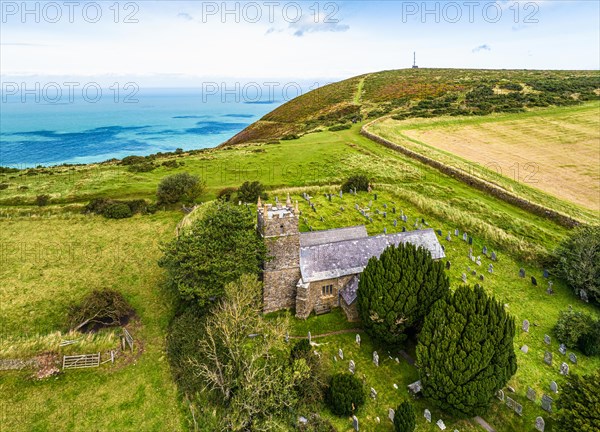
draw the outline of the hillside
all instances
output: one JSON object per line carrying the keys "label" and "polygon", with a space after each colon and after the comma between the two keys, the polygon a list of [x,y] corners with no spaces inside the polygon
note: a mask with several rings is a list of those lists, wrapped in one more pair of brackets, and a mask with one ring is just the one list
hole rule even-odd
{"label": "hillside", "polygon": [[600,71],[550,71],[494,70],[420,69],[404,69],[365,74],[319,88],[290,101],[276,109],[242,131],[221,146],[226,146],[249,142],[266,142],[281,139],[290,139],[303,134],[334,126],[348,124],[353,120],[373,119],[386,115],[392,115],[396,118],[477,115],[504,112],[520,112],[532,108],[571,105],[600,98]]}

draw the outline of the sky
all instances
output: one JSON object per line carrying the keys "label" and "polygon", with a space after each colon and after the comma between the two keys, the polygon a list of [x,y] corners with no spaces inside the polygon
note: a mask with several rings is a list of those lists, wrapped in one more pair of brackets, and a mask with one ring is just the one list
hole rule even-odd
{"label": "sky", "polygon": [[416,51],[418,66],[432,68],[562,69],[600,69],[600,2],[596,1],[341,1],[333,2],[297,1],[190,2],[168,1],[26,2],[1,0],[0,77],[2,81],[94,80],[98,82],[131,81],[150,87],[196,87],[205,82],[281,82],[285,80],[328,82],[369,72],[410,67]]}

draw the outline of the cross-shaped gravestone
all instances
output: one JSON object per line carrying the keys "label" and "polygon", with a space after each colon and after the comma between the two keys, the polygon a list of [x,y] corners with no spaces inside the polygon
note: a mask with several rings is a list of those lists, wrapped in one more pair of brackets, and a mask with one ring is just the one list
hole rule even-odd
{"label": "cross-shaped gravestone", "polygon": [[356,334],[355,341],[360,347],[361,341],[361,339],[360,334]]}
{"label": "cross-shaped gravestone", "polygon": [[503,390],[500,389],[496,394],[496,396],[499,400],[504,401],[504,396],[505,398]]}
{"label": "cross-shaped gravestone", "polygon": [[530,387],[528,387],[527,392],[527,398],[532,401],[535,402],[536,398],[536,394],[535,390]]}
{"label": "cross-shaped gravestone", "polygon": [[424,412],[424,416],[426,420],[426,421],[430,423],[431,421],[431,412],[427,409],[425,409]]}
{"label": "cross-shaped gravestone", "polygon": [[575,354],[574,353],[570,353],[569,356],[568,355],[570,361],[575,364],[577,363],[577,358]]}
{"label": "cross-shaped gravestone", "polygon": [[355,362],[352,360],[350,360],[349,365],[349,372],[352,374],[354,374],[356,365],[355,366]]}
{"label": "cross-shaped gravestone", "polygon": [[524,269],[522,267],[519,271],[519,276],[522,278],[524,278],[526,274]]}
{"label": "cross-shaped gravestone", "polygon": [[551,337],[549,335],[545,335],[544,338],[544,342],[548,345],[552,344],[551,343]]}
{"label": "cross-shaped gravestone", "polygon": [[544,432],[545,426],[545,422],[543,418],[538,416],[536,419],[535,424],[535,429],[540,432]]}
{"label": "cross-shaped gravestone", "polygon": [[394,409],[390,408],[388,410],[388,416],[389,420],[393,423],[394,421],[395,413]]}
{"label": "cross-shaped gravestone", "polygon": [[531,283],[535,286],[537,286],[537,279],[533,276],[531,276]]}
{"label": "cross-shaped gravestone", "polygon": [[565,355],[566,355],[567,349],[565,344],[560,344],[559,346],[559,350],[560,354]]}
{"label": "cross-shaped gravestone", "polygon": [[530,331],[529,330],[529,325],[530,325],[529,321],[525,319],[523,322],[522,326],[522,330],[526,332]]}
{"label": "cross-shaped gravestone", "polygon": [[569,366],[567,363],[563,362],[560,367],[560,371],[559,369],[560,374],[564,375],[568,375],[569,373]]}
{"label": "cross-shaped gravestone", "polygon": [[542,397],[541,401],[542,409],[543,409],[548,412],[552,412],[552,405],[553,399],[550,397],[544,394]]}
{"label": "cross-shaped gravestone", "polygon": [[557,393],[558,391],[558,386],[556,382],[555,381],[551,381],[550,385],[550,389],[553,393]]}
{"label": "cross-shaped gravestone", "polygon": [[379,356],[377,352],[375,350],[373,353],[373,363],[377,366],[379,366]]}
{"label": "cross-shaped gravestone", "polygon": [[551,366],[552,364],[552,353],[548,351],[545,351],[544,358],[544,362],[547,364]]}
{"label": "cross-shaped gravestone", "polygon": [[340,347],[338,350],[338,356],[341,357],[339,358],[343,360],[344,356],[343,355],[343,351]]}

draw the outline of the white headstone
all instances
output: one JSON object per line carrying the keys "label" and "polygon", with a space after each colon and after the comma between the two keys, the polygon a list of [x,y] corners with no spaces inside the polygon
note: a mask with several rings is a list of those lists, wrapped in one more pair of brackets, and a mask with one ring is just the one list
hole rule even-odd
{"label": "white headstone", "polygon": [[427,409],[425,409],[424,412],[424,416],[428,423],[429,422],[430,424],[431,420],[431,412]]}
{"label": "white headstone", "polygon": [[394,409],[390,408],[388,410],[388,417],[393,424],[394,420],[395,413]]}
{"label": "white headstone", "polygon": [[373,363],[377,366],[379,366],[379,356],[377,352],[375,350],[373,353]]}
{"label": "white headstone", "polygon": [[564,375],[568,375],[569,373],[569,366],[567,363],[563,362],[560,367],[560,374]]}
{"label": "white headstone", "polygon": [[350,360],[349,365],[349,372],[353,374],[355,373],[355,368],[356,366],[354,361],[352,360]]}
{"label": "white headstone", "polygon": [[309,330],[308,333],[308,340],[310,345],[312,342],[311,336],[311,332]]}
{"label": "white headstone", "polygon": [[439,419],[436,423],[436,424],[441,430],[445,430],[446,428],[446,427],[442,419]]}
{"label": "white headstone", "polygon": [[529,332],[529,325],[530,325],[528,320],[526,318],[524,321],[523,319],[522,329],[523,331],[528,332]]}
{"label": "white headstone", "polygon": [[545,422],[543,418],[541,417],[537,417],[535,422],[535,426],[536,430],[540,432],[544,432],[545,426]]}
{"label": "white headstone", "polygon": [[343,351],[340,347],[338,350],[338,356],[341,357],[339,358],[343,360],[344,359],[343,352]]}
{"label": "white headstone", "polygon": [[361,339],[360,334],[356,334],[355,340],[358,345],[360,346],[361,342]]}
{"label": "white headstone", "polygon": [[359,431],[359,422],[357,417],[353,415],[352,417],[353,423],[353,427],[355,431]]}

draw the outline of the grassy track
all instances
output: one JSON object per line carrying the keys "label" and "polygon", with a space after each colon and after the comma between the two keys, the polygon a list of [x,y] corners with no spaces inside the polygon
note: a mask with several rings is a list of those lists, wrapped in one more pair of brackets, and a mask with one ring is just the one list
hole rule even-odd
{"label": "grassy track", "polygon": [[422,119],[413,119],[401,122],[390,119],[374,122],[367,128],[371,132],[434,159],[470,172],[479,177],[495,183],[528,199],[562,211],[572,216],[593,222],[597,220],[600,214],[600,118],[600,104],[596,102],[580,106],[557,108],[518,114],[505,114],[486,117]]}

